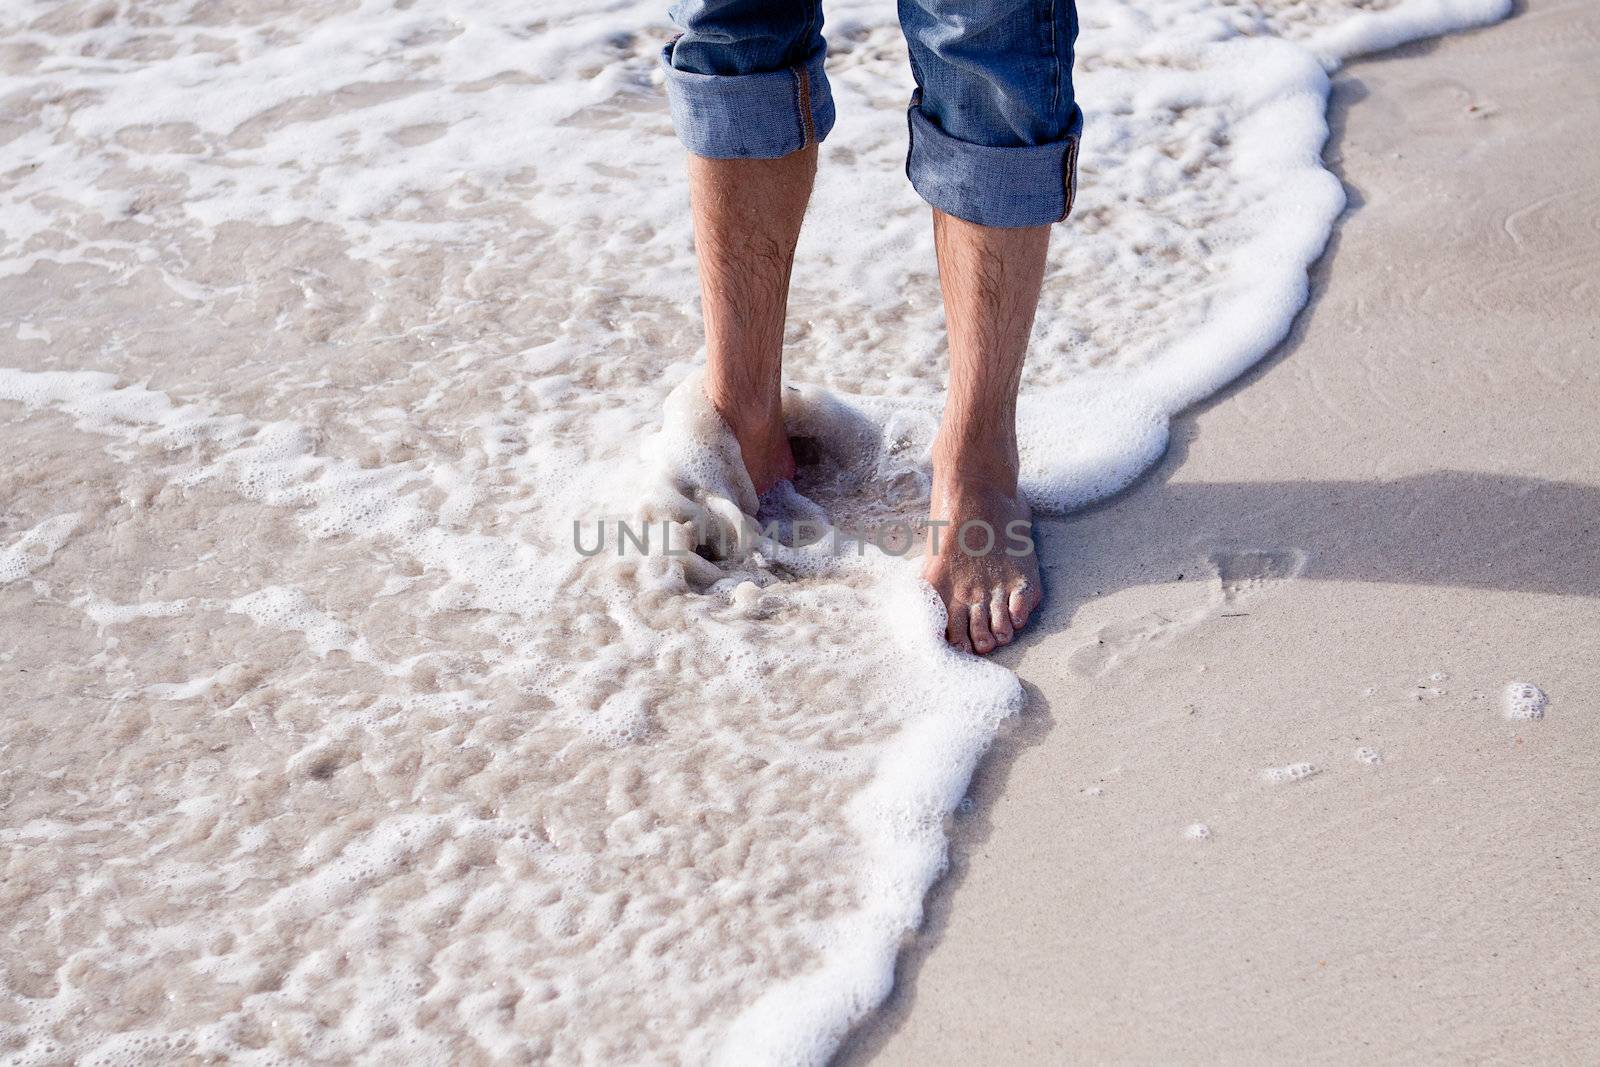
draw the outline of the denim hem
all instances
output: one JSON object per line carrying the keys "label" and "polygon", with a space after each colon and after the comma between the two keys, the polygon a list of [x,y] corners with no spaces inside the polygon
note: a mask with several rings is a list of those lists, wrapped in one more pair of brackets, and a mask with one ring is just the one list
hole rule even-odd
{"label": "denim hem", "polygon": [[806,60],[789,69],[738,75],[707,75],[675,69],[672,64],[673,44],[667,44],[662,53],[671,118],[680,139],[689,152],[706,158],[723,159],[739,158],[776,159],[822,141],[831,130],[835,120],[834,102],[824,68],[825,48],[819,46]]}
{"label": "denim hem", "polygon": [[1039,145],[1008,147],[985,146],[961,140],[943,131],[920,110],[918,93],[908,112],[910,142],[905,170],[915,190],[933,207],[962,219],[984,226],[1018,228],[1062,222],[1070,213],[1075,195],[1077,154],[1082,122],[1081,111],[1075,118],[1070,133],[1060,140]]}

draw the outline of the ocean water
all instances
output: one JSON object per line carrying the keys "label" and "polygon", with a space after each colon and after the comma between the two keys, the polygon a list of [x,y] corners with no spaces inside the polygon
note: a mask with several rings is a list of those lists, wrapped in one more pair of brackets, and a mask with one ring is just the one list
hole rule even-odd
{"label": "ocean water", "polygon": [[[721,557],[576,552],[572,536],[606,517],[652,519],[681,547],[686,523],[729,522],[759,506],[693,391],[699,336],[681,157],[667,121],[655,56],[670,30],[657,3],[212,0],[13,1],[0,10],[0,963],[0,1063],[191,1062],[819,1063],[890,988],[896,950],[944,860],[944,827],[989,739],[1022,698],[1010,671],[947,649],[914,561],[874,548],[782,547]],[[1084,0],[1078,82],[1087,121],[1076,214],[1056,235],[1020,410],[1026,490],[1040,508],[1069,509],[1117,491],[1160,456],[1171,416],[1233,379],[1285,335],[1344,197],[1320,161],[1329,72],[1349,55],[1504,17],[1509,0]],[[799,255],[787,354],[792,428],[818,440],[818,461],[759,505],[763,522],[887,522],[920,514],[944,364],[928,215],[901,175],[909,72],[887,0],[844,0],[829,7],[830,68],[840,111]]]}

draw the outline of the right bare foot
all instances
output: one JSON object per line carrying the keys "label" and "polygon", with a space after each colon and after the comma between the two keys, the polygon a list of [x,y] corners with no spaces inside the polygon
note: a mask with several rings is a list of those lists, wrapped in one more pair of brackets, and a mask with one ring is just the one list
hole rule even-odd
{"label": "right bare foot", "polygon": [[755,490],[761,494],[795,473],[795,462],[783,426],[781,374],[784,328],[794,252],[818,162],[816,144],[776,159],[710,159],[690,155],[691,201],[701,286],[707,360],[706,393],[715,409],[735,434]]}

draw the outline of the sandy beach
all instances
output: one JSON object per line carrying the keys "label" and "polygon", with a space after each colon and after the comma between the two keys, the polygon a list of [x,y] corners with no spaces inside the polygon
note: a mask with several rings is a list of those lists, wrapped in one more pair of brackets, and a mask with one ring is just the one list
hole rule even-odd
{"label": "sandy beach", "polygon": [[[1292,339],[1256,371],[1178,422],[1171,451],[1151,475],[1116,500],[1049,528],[1050,615],[1025,647],[1005,655],[1029,687],[1030,707],[984,764],[953,840],[953,869],[932,895],[928,925],[904,955],[891,1004],[855,1037],[840,1062],[886,1064],[1124,1062],[1591,1062],[1600,1051],[1600,681],[1600,362],[1600,144],[1600,14],[1588,3],[1535,0],[1506,24],[1361,60],[1336,77],[1329,158],[1351,199]],[[1535,682],[1550,698],[1542,720],[1506,721],[1501,691],[1511,681]],[[1304,762],[1318,769],[1308,778],[1272,783],[1261,772]]]}
{"label": "sandy beach", "polygon": [[[1360,52],[1500,21],[1505,0],[1084,0],[1072,82],[1086,115],[1072,219],[1055,231],[1018,407],[1019,489],[1042,512],[1047,604],[1019,644],[988,660],[954,651],[916,560],[840,530],[904,529],[926,519],[948,352],[927,205],[904,180],[910,68],[893,4],[840,0],[829,5],[827,73],[838,112],[798,250],[785,345],[785,430],[810,444],[796,478],[760,496],[696,377],[705,357],[682,155],[663,94],[662,43],[673,32],[659,0],[361,0],[317,6],[264,0],[15,1],[0,12],[0,1061],[8,1067],[101,1063],[806,1064],[845,1063],[1594,1061],[1600,1054],[1600,680],[1600,288],[1600,16],[1588,0],[1537,0],[1506,22],[1344,65]],[[656,527],[654,548],[586,553],[579,528],[628,517]],[[755,518],[792,542],[714,548],[707,532]]]}

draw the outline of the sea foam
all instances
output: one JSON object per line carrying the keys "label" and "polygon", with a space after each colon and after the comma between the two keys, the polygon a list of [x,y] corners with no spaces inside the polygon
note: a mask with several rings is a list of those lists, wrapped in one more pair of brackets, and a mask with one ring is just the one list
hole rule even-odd
{"label": "sea foam", "polygon": [[[794,486],[758,502],[695,391],[698,328],[681,156],[668,124],[655,57],[669,31],[657,2],[362,0],[326,5],[127,0],[111,6],[17,0],[0,20],[0,414],[11,459],[0,474],[0,667],[4,667],[0,1047],[9,1064],[319,1061],[820,1063],[891,987],[896,952],[944,862],[944,826],[999,724],[1022,705],[1015,675],[941,645],[938,606],[907,559],[819,542],[722,553],[687,551],[717,523],[887,523],[922,513],[942,381],[941,315],[926,212],[902,177],[908,71],[889,3],[848,0],[829,6],[830,69],[839,110],[798,257],[787,351],[787,420],[820,450]],[[1172,416],[1237,376],[1285,336],[1344,197],[1321,162],[1329,72],[1347,55],[1503,17],[1509,0],[1085,0],[1077,81],[1087,120],[1075,217],[1056,234],[1019,412],[1025,490],[1041,509],[1070,509],[1120,490],[1162,454]],[[574,552],[573,524],[611,517],[663,522],[683,555]]]}

